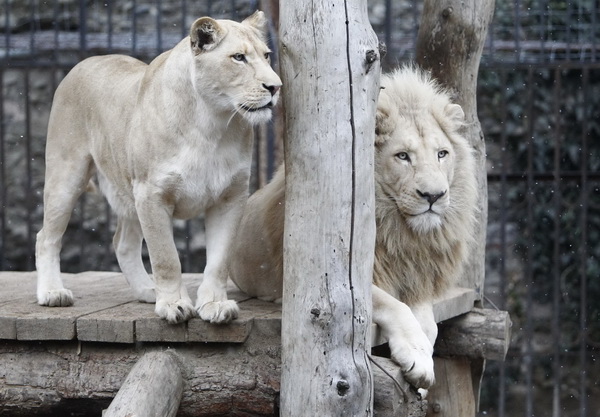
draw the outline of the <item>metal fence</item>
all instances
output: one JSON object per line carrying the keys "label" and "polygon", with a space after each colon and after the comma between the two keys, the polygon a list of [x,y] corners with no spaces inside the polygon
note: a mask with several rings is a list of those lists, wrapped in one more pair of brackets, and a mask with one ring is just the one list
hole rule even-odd
{"label": "metal fence", "polygon": [[[600,38],[599,15],[597,1],[498,0],[480,71],[478,104],[488,152],[489,212],[485,293],[487,305],[510,311],[514,323],[512,344],[505,363],[489,363],[483,382],[480,416],[600,416],[600,367],[598,363],[600,298],[600,54],[596,46]],[[197,2],[183,0],[127,1],[57,0],[45,2],[4,0],[0,26],[3,39],[0,49],[0,270],[32,270],[35,234],[40,227],[44,137],[52,96],[58,82],[75,63],[91,54],[124,53],[146,60],[175,44],[185,34],[193,18],[202,15],[239,19],[260,7],[269,7],[277,2],[232,0]],[[69,271],[118,269],[110,243],[115,223],[102,196],[84,195],[75,212],[63,245],[63,269]],[[369,2],[371,21],[379,37],[388,45],[387,68],[413,57],[422,4],[415,0],[374,0]],[[185,271],[201,271],[204,261],[203,224],[199,221],[175,223],[177,243]],[[267,180],[278,162],[275,124],[258,133],[253,181],[255,187]],[[272,46],[276,48],[276,31],[272,26]]]}

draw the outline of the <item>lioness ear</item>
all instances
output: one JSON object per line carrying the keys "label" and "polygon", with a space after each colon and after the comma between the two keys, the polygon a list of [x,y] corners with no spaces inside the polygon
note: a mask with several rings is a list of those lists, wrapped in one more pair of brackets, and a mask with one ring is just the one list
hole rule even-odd
{"label": "lioness ear", "polygon": [[446,105],[444,111],[445,115],[448,120],[452,122],[454,128],[458,128],[464,124],[465,120],[465,115],[460,105],[452,103]]}
{"label": "lioness ear", "polygon": [[192,51],[197,55],[203,52],[209,51],[215,47],[224,37],[224,31],[217,22],[217,21],[209,17],[201,17],[192,24],[190,32],[190,39]]}
{"label": "lioness ear", "polygon": [[259,10],[257,10],[250,16],[245,19],[242,24],[248,25],[254,28],[260,32],[263,36],[267,36],[267,30],[268,22],[263,12]]}

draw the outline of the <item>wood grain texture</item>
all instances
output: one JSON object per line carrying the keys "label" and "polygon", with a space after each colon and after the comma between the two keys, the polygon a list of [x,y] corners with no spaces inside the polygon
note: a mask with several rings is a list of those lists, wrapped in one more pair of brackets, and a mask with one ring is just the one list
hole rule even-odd
{"label": "wood grain texture", "polygon": [[282,320],[282,381],[281,414],[285,416],[305,415],[372,415],[372,378],[366,353],[369,347],[370,297],[375,232],[374,211],[374,183],[363,179],[373,178],[373,150],[375,114],[380,75],[377,39],[369,23],[365,0],[335,2],[280,2],[280,61],[286,122],[285,138],[286,198],[284,249],[284,286]]}
{"label": "wood grain texture", "polygon": [[173,417],[177,414],[183,391],[183,378],[177,361],[173,355],[167,352],[150,352],[143,356],[134,366],[108,408],[102,417],[145,417],[150,416]]}
{"label": "wood grain texture", "polygon": [[442,323],[438,326],[439,331],[435,347],[436,354],[440,356],[461,356],[476,359],[498,360],[503,362],[509,347],[512,324],[508,312],[489,309],[474,308],[471,312],[454,318]]}

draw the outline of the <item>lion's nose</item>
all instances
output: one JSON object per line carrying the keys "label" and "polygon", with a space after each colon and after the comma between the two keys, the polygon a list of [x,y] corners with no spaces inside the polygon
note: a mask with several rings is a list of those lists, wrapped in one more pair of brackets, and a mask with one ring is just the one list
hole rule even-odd
{"label": "lion's nose", "polygon": [[282,86],[278,85],[268,85],[263,83],[263,87],[268,90],[271,94],[273,96],[275,95],[280,88]]}
{"label": "lion's nose", "polygon": [[422,192],[419,190],[417,190],[418,195],[428,201],[430,205],[432,205],[439,199],[444,196],[446,192],[436,193]]}

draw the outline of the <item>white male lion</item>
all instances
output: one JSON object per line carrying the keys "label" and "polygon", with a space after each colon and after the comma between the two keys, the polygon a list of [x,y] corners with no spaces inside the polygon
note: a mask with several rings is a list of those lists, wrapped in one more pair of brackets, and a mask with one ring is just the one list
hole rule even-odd
{"label": "white male lion", "polygon": [[[113,241],[119,265],[139,301],[156,302],[155,312],[170,323],[183,322],[198,313],[202,319],[213,322],[228,322],[238,315],[237,303],[227,299],[228,255],[247,198],[253,136],[252,125],[270,120],[272,106],[276,103],[281,82],[269,64],[269,49],[265,43],[267,22],[262,12],[256,12],[241,23],[202,17],[192,24],[189,36],[148,64],[129,57],[116,55],[89,58],[74,67],[57,88],[49,121],[46,154],[46,174],[43,227],[37,236],[36,263],[38,274],[37,298],[40,305],[69,306],[74,302],[71,292],[62,286],[59,261],[61,240],[76,201],[94,174],[98,177],[99,185],[119,219]],[[172,218],[189,219],[202,213],[206,213],[207,263],[194,307],[181,280],[181,267],[173,237]],[[149,278],[141,259],[142,240],[146,240],[154,279]]]}
{"label": "white male lion", "polygon": [[[375,146],[376,234],[373,297],[373,321],[379,325],[383,335],[389,342],[392,357],[400,366],[409,382],[420,388],[428,388],[434,381],[432,353],[437,331],[432,309],[432,300],[446,290],[460,274],[473,236],[476,200],[474,161],[469,143],[459,133],[465,115],[460,106],[452,103],[448,93],[442,89],[425,73],[409,66],[382,77],[382,89],[378,103]],[[253,296],[272,301],[280,300],[282,296],[282,261],[285,185],[284,170],[280,169],[271,183],[254,194],[248,202],[235,248],[236,254],[232,263],[231,277],[242,290]]]}

